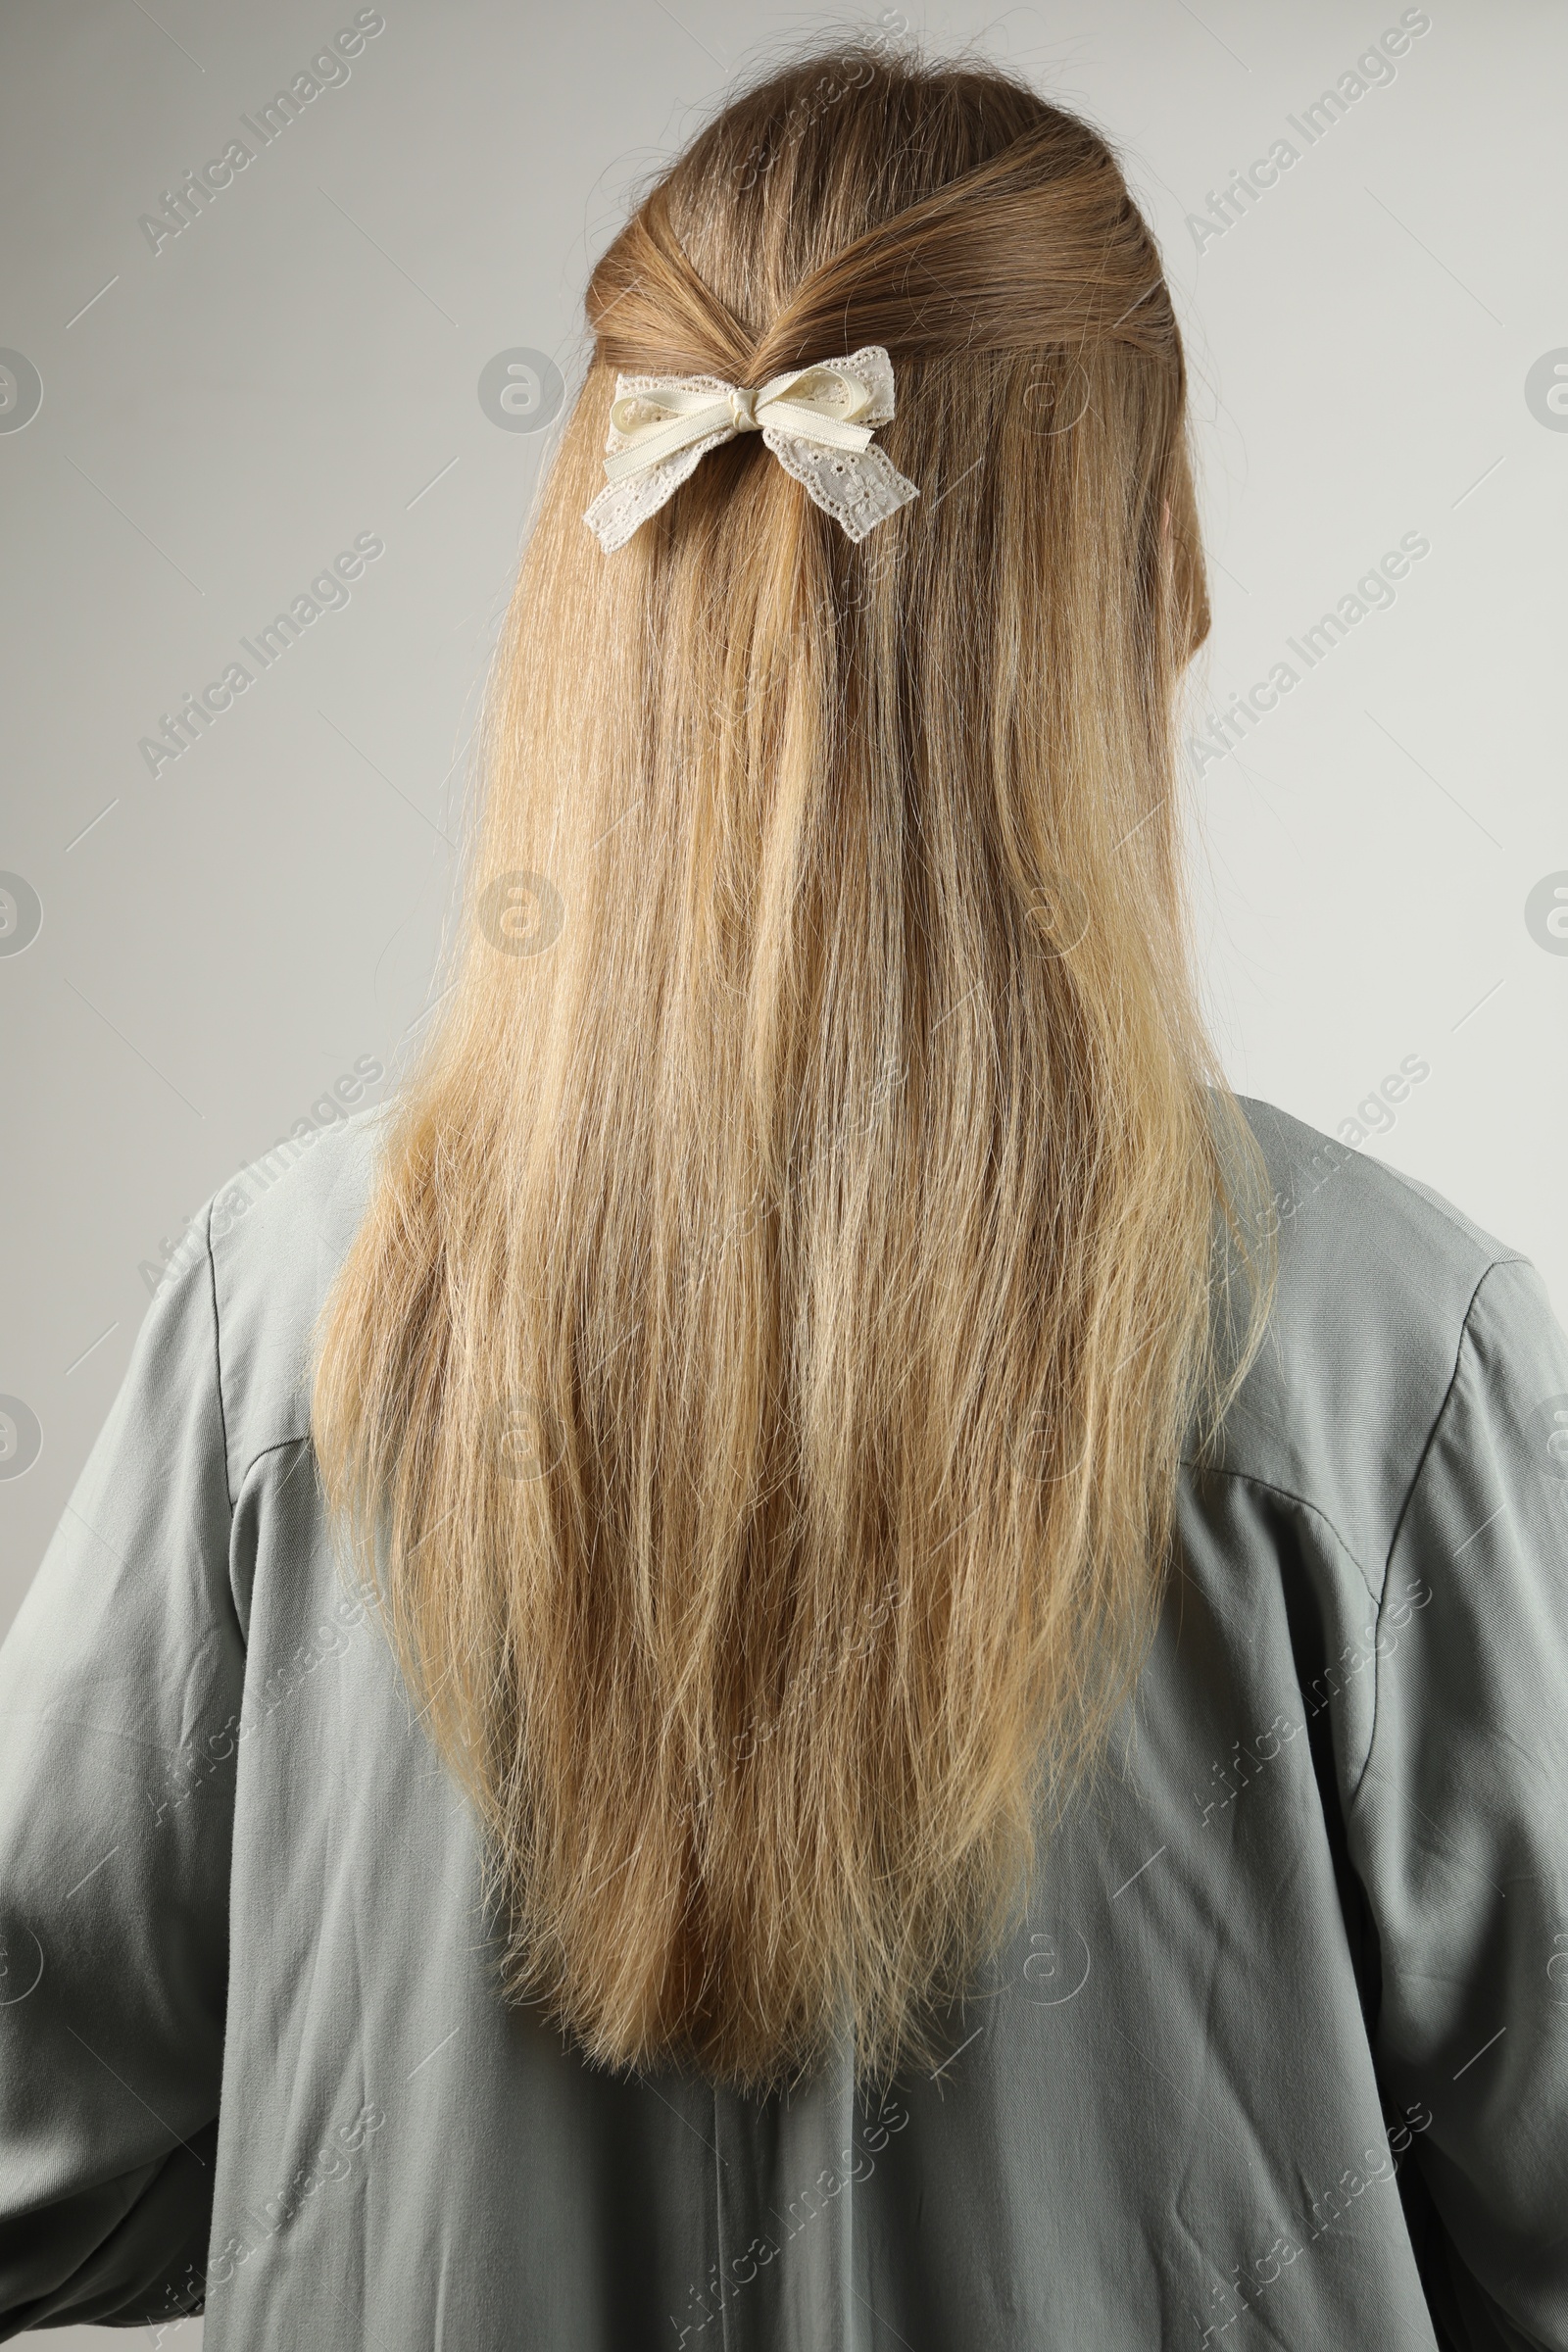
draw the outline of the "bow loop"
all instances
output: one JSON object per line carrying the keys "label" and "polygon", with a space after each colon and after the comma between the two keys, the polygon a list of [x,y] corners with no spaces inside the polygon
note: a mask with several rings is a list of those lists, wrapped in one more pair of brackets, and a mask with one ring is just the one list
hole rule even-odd
{"label": "bow loop", "polygon": [[607,553],[615,551],[687,479],[704,454],[742,431],[758,430],[780,463],[855,541],[918,494],[872,443],[873,429],[894,416],[893,368],[883,347],[867,347],[846,358],[783,371],[756,390],[708,376],[617,376],[604,469],[608,483],[584,515]]}

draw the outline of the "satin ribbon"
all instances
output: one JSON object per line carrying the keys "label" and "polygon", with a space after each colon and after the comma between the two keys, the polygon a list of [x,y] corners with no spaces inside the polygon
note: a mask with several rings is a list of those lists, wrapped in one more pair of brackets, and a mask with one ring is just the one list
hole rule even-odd
{"label": "satin ribbon", "polygon": [[842,365],[825,364],[778,373],[756,392],[726,384],[721,396],[669,384],[622,395],[612,404],[610,420],[628,445],[605,459],[605,475],[611,484],[644,471],[707,436],[774,427],[789,436],[836,449],[859,452],[870,444],[872,428],[853,421],[873,404],[873,389]]}

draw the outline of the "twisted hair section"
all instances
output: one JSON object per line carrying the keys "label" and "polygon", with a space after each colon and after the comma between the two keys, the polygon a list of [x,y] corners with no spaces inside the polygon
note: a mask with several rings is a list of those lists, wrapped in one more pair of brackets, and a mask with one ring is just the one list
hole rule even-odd
{"label": "twisted hair section", "polygon": [[1157,252],[1109,152],[1070,119],[1053,114],[988,162],[849,240],[803,278],[756,334],[693,270],[671,220],[672,186],[660,187],[603,259],[591,280],[587,305],[600,358],[622,369],[703,368],[750,381],[832,350],[880,342],[906,359],[1024,351],[1113,337],[1132,349],[1180,365],[1176,325]]}

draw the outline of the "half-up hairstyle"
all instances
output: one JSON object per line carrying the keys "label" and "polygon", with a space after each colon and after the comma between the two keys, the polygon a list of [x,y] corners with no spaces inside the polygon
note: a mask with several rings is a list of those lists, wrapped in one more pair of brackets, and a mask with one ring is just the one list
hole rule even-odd
{"label": "half-up hairstyle", "polygon": [[[1004,74],[854,48],[793,66],[741,96],[691,142],[598,263],[586,294],[593,354],[551,467],[497,653],[482,733],[483,790],[448,991],[387,1127],[371,1203],[321,1318],[314,1436],[332,1518],[367,1575],[431,1735],[477,1810],[505,1993],[539,2005],[607,2067],[689,2062],[744,2089],[798,2080],[837,2047],[866,2081],[938,2051],[941,2015],[1018,1918],[1068,1796],[1098,1765],[1147,1654],[1171,1555],[1181,1457],[1212,1437],[1260,1336],[1273,1279],[1263,1162],[1202,1028],[1190,963],[1177,727],[1181,671],[1208,629],[1178,328],[1152,236],[1103,139]],[[876,342],[892,355],[898,411],[876,439],[920,495],[854,545],[750,433],[719,446],[613,556],[588,531],[616,372],[714,373],[741,386]]]}

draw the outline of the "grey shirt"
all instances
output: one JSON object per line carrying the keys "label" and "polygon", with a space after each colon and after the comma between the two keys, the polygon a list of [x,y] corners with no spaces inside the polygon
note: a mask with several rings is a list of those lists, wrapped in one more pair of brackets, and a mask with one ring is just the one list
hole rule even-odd
{"label": "grey shirt", "polygon": [[1179,1564],[1114,1767],[1075,1804],[1051,1850],[1033,1913],[953,2020],[944,2063],[863,2102],[843,2071],[787,2099],[748,2101],[675,2070],[644,2082],[592,2072],[559,2034],[495,1996],[470,1817],[417,1724],[381,1634],[339,1582],[326,1545],[308,1430],[307,1331],[367,1200],[379,1117],[362,1112],[272,1182],[257,1170],[218,1197],[146,1316],[122,1389],[0,1658],[0,2336],[55,2320],[166,2317],[205,2300],[208,2350],[700,2352],[1286,2346],[1339,2352],[1568,2345],[1568,1346],[1532,1265],[1425,1188],[1249,1102],[1278,1188],[1281,1279],[1269,1339],[1226,1423],[1222,1466],[1182,1471]]}

